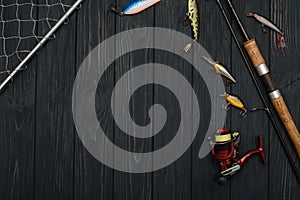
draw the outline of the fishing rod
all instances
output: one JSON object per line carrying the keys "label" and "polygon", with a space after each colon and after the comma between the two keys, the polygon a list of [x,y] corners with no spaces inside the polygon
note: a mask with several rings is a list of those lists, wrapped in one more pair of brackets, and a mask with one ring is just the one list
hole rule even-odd
{"label": "fishing rod", "polygon": [[[298,183],[300,183],[300,175],[297,169],[296,164],[291,155],[292,155],[287,146],[281,134],[277,124],[273,116],[267,103],[267,101],[263,95],[260,87],[257,80],[254,75],[254,73],[248,61],[236,34],[234,31],[232,26],[220,0],[216,0],[224,18],[233,37],[241,55],[244,61],[254,84],[265,108],[269,118],[270,119],[273,126],[282,146],[285,153],[291,165],[293,171],[296,176]],[[251,40],[250,39],[242,25],[239,19],[237,19],[238,23],[239,23],[242,30],[243,34],[247,41]],[[238,15],[236,13],[230,1],[228,0],[230,6],[236,18],[238,18]]]}

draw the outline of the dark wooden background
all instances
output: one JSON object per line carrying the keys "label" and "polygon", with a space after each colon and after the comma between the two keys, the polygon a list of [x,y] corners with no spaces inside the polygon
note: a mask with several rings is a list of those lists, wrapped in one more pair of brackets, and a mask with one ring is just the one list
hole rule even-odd
{"label": "dark wooden background", "polygon": [[[263,165],[258,156],[251,158],[238,174],[234,176],[227,185],[221,186],[213,182],[213,177],[219,168],[210,155],[200,160],[197,155],[204,136],[199,133],[188,151],[178,160],[166,168],[152,173],[138,174],[129,174],[113,170],[105,166],[92,157],[83,146],[76,133],[72,115],[72,89],[77,70],[84,59],[92,49],[105,39],[115,34],[132,28],[152,26],[170,28],[192,36],[190,27],[177,23],[187,12],[187,0],[163,0],[155,6],[135,16],[121,17],[111,14],[107,15],[106,11],[114,1],[106,1],[86,0],[80,9],[70,19],[69,24],[62,27],[56,35],[56,39],[48,43],[39,54],[30,63],[27,70],[21,73],[11,86],[0,95],[0,199],[138,199],[230,199],[234,200],[247,199],[300,199],[299,185],[266,113],[258,112],[249,115],[244,119],[240,118],[238,111],[233,109],[228,112],[226,125],[242,133],[241,155],[257,146],[256,135],[262,135],[268,165]],[[298,127],[300,127],[300,104],[298,93],[300,89],[300,54],[299,50],[300,22],[300,0],[232,0],[250,35],[256,38],[287,103]],[[203,1],[199,2],[200,16],[200,42],[212,57],[227,65],[238,80],[236,85],[227,85],[227,91],[239,95],[249,107],[262,105],[247,70],[215,1]],[[138,52],[124,56],[115,63],[115,67],[111,67],[106,76],[106,83],[112,83],[134,65],[153,61],[154,57],[164,63],[177,69],[192,81],[197,94],[205,96],[203,83],[198,82],[191,67],[185,67],[186,63],[172,59],[166,53],[149,51]],[[134,96],[139,118],[147,116],[147,107],[160,98],[165,105],[176,104],[176,99],[157,88],[146,88],[138,95]],[[260,25],[254,19],[246,18],[245,12],[254,11],[269,17],[286,32],[287,48],[276,52],[275,32],[262,33]],[[105,125],[117,143],[126,147],[133,145],[124,135],[114,135],[115,124],[108,119]],[[299,160],[280,123],[280,128],[300,171]],[[170,138],[166,136],[159,139],[155,144],[165,144]],[[172,119],[178,122],[178,116],[170,111]],[[114,85],[108,84],[103,92],[108,92]],[[123,6],[129,1],[119,0],[118,5]],[[152,146],[143,145],[137,148],[148,149]]]}

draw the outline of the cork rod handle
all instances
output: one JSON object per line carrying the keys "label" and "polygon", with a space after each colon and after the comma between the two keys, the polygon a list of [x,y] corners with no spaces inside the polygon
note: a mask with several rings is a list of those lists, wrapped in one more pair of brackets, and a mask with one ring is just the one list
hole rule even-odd
{"label": "cork rod handle", "polygon": [[273,98],[272,103],[280,118],[290,138],[294,145],[298,155],[299,158],[300,156],[300,135],[298,130],[287,107],[284,100],[282,96],[278,97],[280,98],[274,99]]}
{"label": "cork rod handle", "polygon": [[293,143],[296,150],[299,158],[300,158],[300,136],[299,132],[289,111],[282,96],[281,95],[279,90],[271,74],[259,49],[254,39],[251,39],[243,44],[256,70],[263,81],[269,93],[269,97],[270,97],[273,105],[285,128],[290,138]]}

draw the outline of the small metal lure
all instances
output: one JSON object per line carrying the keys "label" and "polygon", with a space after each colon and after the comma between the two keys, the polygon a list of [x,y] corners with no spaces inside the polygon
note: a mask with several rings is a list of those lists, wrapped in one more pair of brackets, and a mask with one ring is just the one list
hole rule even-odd
{"label": "small metal lure", "polygon": [[187,53],[190,49],[192,45],[192,43],[198,41],[199,35],[199,12],[197,2],[196,0],[188,0],[188,8],[187,17],[190,21],[191,26],[193,31],[193,36],[194,40],[186,45],[183,49],[182,52],[186,52]]}
{"label": "small metal lure", "polygon": [[234,83],[236,83],[236,80],[234,78],[224,66],[219,63],[218,62],[206,57],[202,56],[203,60],[204,59],[210,64],[214,67],[215,72],[225,77],[230,80]]}
{"label": "small metal lure", "polygon": [[244,104],[239,97],[231,94],[229,94],[225,92],[223,93],[225,94],[219,95],[225,97],[225,98],[227,102],[227,106],[226,104],[225,109],[228,109],[229,106],[232,106],[237,108],[241,110],[240,115],[243,117],[245,117],[247,112],[247,110],[244,105]]}
{"label": "small metal lure", "polygon": [[285,35],[281,29],[276,26],[276,25],[266,18],[256,13],[253,13],[251,12],[246,14],[246,16],[250,17],[254,17],[256,20],[262,24],[262,26],[266,26],[273,30],[279,34],[278,37],[278,45],[277,47],[278,49],[286,47],[285,42]]}
{"label": "small metal lure", "polygon": [[161,1],[159,0],[133,0],[129,2],[122,11],[118,11],[116,7],[117,6],[112,5],[108,11],[114,12],[121,16],[128,15],[132,15],[137,14],[141,12],[155,4]]}

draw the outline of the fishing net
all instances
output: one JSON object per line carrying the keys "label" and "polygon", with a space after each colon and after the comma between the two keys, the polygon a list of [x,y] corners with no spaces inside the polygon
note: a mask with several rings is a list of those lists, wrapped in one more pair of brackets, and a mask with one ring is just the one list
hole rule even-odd
{"label": "fishing net", "polygon": [[[69,11],[76,3],[77,9],[79,5],[77,5],[78,0],[1,0],[0,7],[0,75],[1,81],[11,73],[32,51],[37,44],[44,40],[48,40],[56,38],[54,34],[48,35],[49,31],[54,28],[57,23],[58,23],[65,15],[64,24],[68,16],[65,16]],[[23,70],[27,67],[25,64],[17,70]]]}

